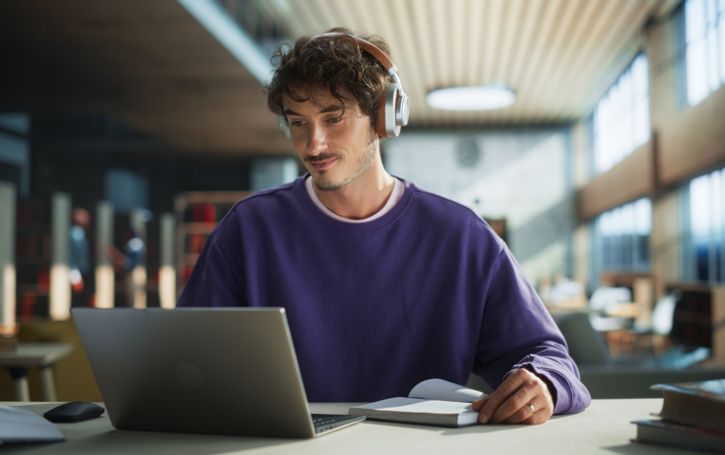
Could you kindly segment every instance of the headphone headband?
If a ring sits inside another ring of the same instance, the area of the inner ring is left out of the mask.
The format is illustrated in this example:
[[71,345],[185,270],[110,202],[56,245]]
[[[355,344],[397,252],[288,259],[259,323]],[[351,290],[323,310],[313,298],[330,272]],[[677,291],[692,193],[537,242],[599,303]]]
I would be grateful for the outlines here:
[[319,39],[345,37],[353,39],[356,43],[358,47],[366,51],[374,57],[385,69],[389,74],[397,73],[397,68],[388,55],[376,45],[364,39],[344,33],[338,32],[327,32],[313,36],[309,41],[313,41]]

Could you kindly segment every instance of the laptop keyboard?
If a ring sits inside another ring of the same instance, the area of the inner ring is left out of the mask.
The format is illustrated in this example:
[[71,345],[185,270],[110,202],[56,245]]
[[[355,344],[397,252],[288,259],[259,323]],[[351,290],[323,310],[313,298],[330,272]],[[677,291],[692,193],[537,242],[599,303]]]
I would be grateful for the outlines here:
[[312,414],[312,421],[315,428],[315,432],[319,433],[330,430],[357,420],[355,416],[341,415]]

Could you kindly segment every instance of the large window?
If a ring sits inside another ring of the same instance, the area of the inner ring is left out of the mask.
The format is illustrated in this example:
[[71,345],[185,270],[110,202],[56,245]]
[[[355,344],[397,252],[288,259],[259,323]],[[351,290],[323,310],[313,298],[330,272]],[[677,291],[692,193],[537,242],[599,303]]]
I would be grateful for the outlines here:
[[686,0],[684,7],[684,31],[681,35],[684,42],[686,61],[686,69],[685,73],[687,102],[691,105],[697,104],[718,88],[725,80],[725,0]]
[[648,82],[648,63],[644,54],[639,54],[594,108],[592,119],[594,173],[598,174],[607,170],[649,139],[650,133]]
[[595,242],[598,273],[605,271],[648,271],[650,266],[649,241],[651,230],[652,209],[651,202],[648,198],[643,198],[636,201],[603,213],[597,218],[594,232],[596,237]]
[[693,179],[686,188],[687,194],[686,200],[688,207],[685,233],[687,233],[684,256],[684,278],[712,282],[725,282],[725,168]]

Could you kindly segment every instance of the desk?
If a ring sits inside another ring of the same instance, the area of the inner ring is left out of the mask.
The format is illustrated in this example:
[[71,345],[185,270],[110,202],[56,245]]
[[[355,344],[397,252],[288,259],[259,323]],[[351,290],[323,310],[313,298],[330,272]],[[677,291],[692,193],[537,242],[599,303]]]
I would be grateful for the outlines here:
[[42,398],[47,401],[52,401],[56,400],[55,384],[52,367],[54,363],[66,356],[72,351],[72,345],[65,343],[18,343],[17,350],[0,353],[0,366],[8,369],[13,379],[15,399],[19,401],[29,401],[30,397],[27,379],[27,370],[34,367],[39,369],[39,374],[42,390]]
[[643,310],[640,305],[634,302],[615,302],[608,304],[604,312],[606,316],[628,319],[638,319],[642,314]]
[[[680,450],[629,442],[636,432],[636,427],[630,421],[649,417],[650,413],[660,411],[662,399],[618,399],[614,400],[595,400],[586,412],[570,416],[557,416],[545,424],[536,426],[480,425],[456,429],[367,421],[315,439],[301,440],[124,431],[114,430],[107,417],[74,424],[60,424],[59,427],[66,437],[67,442],[3,448],[3,454],[21,453],[25,455],[44,454],[126,454],[162,453],[175,454],[291,454],[299,455],[314,454],[354,455],[359,454],[499,454],[511,455],[582,454],[687,454]],[[312,404],[312,412],[346,414],[349,404]],[[40,414],[53,406],[49,403],[28,403],[28,408]]]

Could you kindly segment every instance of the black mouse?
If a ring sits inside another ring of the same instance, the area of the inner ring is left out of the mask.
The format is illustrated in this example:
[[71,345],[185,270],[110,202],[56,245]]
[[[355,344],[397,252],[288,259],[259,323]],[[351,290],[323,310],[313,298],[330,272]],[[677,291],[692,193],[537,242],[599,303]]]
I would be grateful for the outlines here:
[[51,422],[61,423],[78,422],[99,417],[105,412],[104,408],[92,402],[78,401],[73,401],[62,404],[51,409],[44,413],[44,417]]

